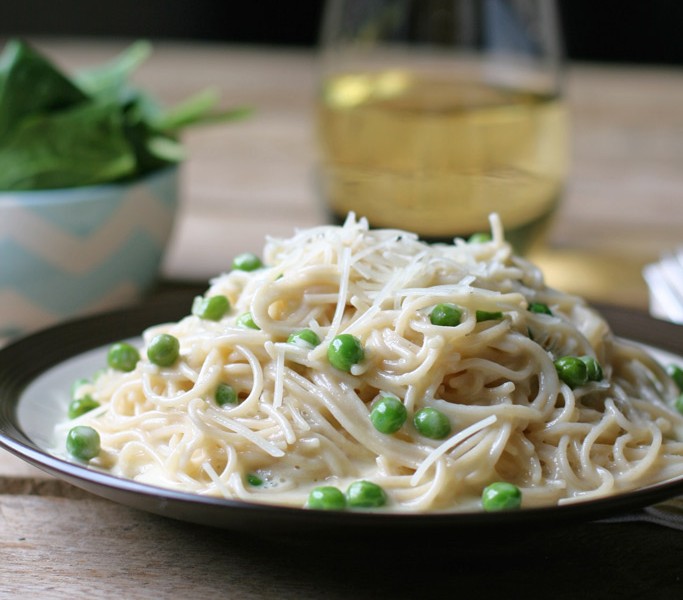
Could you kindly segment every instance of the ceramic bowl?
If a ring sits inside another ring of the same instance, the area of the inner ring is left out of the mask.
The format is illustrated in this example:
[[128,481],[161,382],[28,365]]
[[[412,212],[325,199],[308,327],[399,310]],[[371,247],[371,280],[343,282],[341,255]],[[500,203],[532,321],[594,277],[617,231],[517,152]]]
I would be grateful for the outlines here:
[[0,339],[14,337],[68,318],[118,308],[135,302],[155,283],[166,246],[171,233],[178,202],[178,167],[170,167],[130,182],[64,189],[14,192],[0,192]]

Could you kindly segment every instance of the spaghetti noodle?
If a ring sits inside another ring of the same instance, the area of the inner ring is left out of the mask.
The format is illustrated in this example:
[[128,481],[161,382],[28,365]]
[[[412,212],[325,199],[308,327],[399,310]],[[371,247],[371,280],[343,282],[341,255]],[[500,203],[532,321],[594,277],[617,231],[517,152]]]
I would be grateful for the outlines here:
[[[78,389],[100,405],[68,423],[92,426],[101,436],[102,451],[91,463],[122,477],[169,488],[248,501],[304,506],[311,489],[323,485],[346,489],[353,481],[371,481],[386,492],[388,511],[481,510],[481,491],[492,482],[505,481],[521,489],[524,507],[563,503],[613,494],[683,474],[683,417],[672,406],[678,391],[666,373],[644,350],[614,337],[606,321],[581,299],[546,287],[540,270],[512,253],[496,216],[491,216],[492,239],[477,244],[455,239],[454,245],[427,245],[405,231],[369,229],[366,221],[350,215],[343,227],[325,226],[297,232],[291,239],[268,239],[262,267],[252,271],[233,270],[214,279],[204,297],[226,296],[230,310],[217,321],[192,314],[177,322],[155,326],[143,333],[143,348],[160,332],[177,338],[181,354],[170,367],[159,367],[143,357],[131,372],[108,371]],[[399,400],[408,418],[390,433],[379,430],[370,415],[379,398],[387,396]],[[340,333],[359,342],[363,356],[344,370],[330,364],[329,347]],[[577,385],[562,379],[557,359],[569,356],[588,360],[601,371]],[[439,438],[419,429],[413,416],[428,407],[447,419],[448,434]],[[458,322],[445,325],[432,322],[435,305],[457,306]],[[221,405],[215,398],[221,383],[235,391],[235,402]],[[313,343],[290,335],[304,328],[315,334]]]

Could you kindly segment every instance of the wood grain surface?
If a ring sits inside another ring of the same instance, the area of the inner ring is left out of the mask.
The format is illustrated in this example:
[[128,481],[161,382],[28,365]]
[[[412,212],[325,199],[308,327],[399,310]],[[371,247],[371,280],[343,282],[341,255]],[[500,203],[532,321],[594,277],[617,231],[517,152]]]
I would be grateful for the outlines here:
[[[326,219],[315,190],[316,153],[313,113],[316,90],[316,58],[311,51],[158,42],[151,58],[140,68],[136,80],[166,103],[174,103],[209,85],[221,93],[223,106],[251,106],[254,116],[241,122],[190,130],[185,137],[189,157],[182,170],[182,210],[163,270],[167,278],[202,282],[222,271],[236,252],[261,249],[266,235],[290,235],[294,228],[323,223]],[[566,71],[566,95],[571,123],[571,171],[565,197],[549,234],[547,248],[532,257],[546,272],[550,284],[592,299],[643,308],[647,308],[647,289],[641,275],[642,267],[665,251],[682,243],[683,209],[683,69],[666,68],[568,64]],[[126,47],[126,42],[45,42],[39,45],[69,69],[100,63]]]
[[[53,479],[3,451],[0,455],[0,597],[50,598],[421,598],[462,596],[463,590],[477,590],[475,597],[530,597],[679,598],[683,589],[680,564],[683,533],[645,523],[592,524],[530,532],[518,539],[480,540],[479,546],[461,545],[456,532],[444,532],[442,539],[384,543],[364,547],[328,540],[263,539],[171,521],[111,503]],[[315,55],[306,51],[199,44],[157,43],[152,57],[136,78],[166,102],[175,102],[210,84],[221,92],[224,105],[250,105],[254,116],[243,122],[194,130],[186,136],[189,157],[182,170],[182,208],[163,275],[171,286],[180,281],[202,282],[223,270],[237,251],[261,249],[265,235],[288,235],[296,228],[325,222],[314,187],[315,146],[311,120],[315,90]],[[570,64],[566,86],[572,124],[572,172],[567,192],[544,251],[533,258],[546,270],[550,283],[597,301],[647,309],[647,291],[640,274],[643,265],[683,241],[683,72],[671,69]],[[125,47],[126,42],[37,40],[37,44],[70,68],[99,63]]]

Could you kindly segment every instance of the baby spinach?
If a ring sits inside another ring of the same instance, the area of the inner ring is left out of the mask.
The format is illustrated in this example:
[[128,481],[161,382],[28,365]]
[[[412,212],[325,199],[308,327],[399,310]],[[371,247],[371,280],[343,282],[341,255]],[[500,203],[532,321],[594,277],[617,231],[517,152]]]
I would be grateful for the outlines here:
[[153,97],[130,82],[130,76],[151,53],[151,44],[141,41],[133,44],[111,62],[70,76],[25,41],[10,40],[0,56],[0,190],[29,190],[73,187],[134,179],[183,159],[185,151],[178,136],[184,128],[199,124],[231,120],[245,116],[249,111],[245,108],[217,110],[218,96],[210,91],[201,92],[171,109],[164,108]]

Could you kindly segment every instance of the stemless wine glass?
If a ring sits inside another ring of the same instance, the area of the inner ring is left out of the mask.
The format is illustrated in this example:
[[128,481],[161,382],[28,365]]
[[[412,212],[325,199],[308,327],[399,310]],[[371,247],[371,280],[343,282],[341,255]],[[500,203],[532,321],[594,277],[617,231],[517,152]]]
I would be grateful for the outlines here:
[[561,197],[567,170],[567,125],[561,90],[561,49],[557,12],[554,0],[330,0],[326,6],[321,34],[320,85],[316,126],[320,149],[319,190],[334,221],[343,220],[349,210],[367,218],[372,226],[410,229],[429,241],[448,241],[487,229],[489,213],[499,213],[509,239],[521,253],[539,240]]

